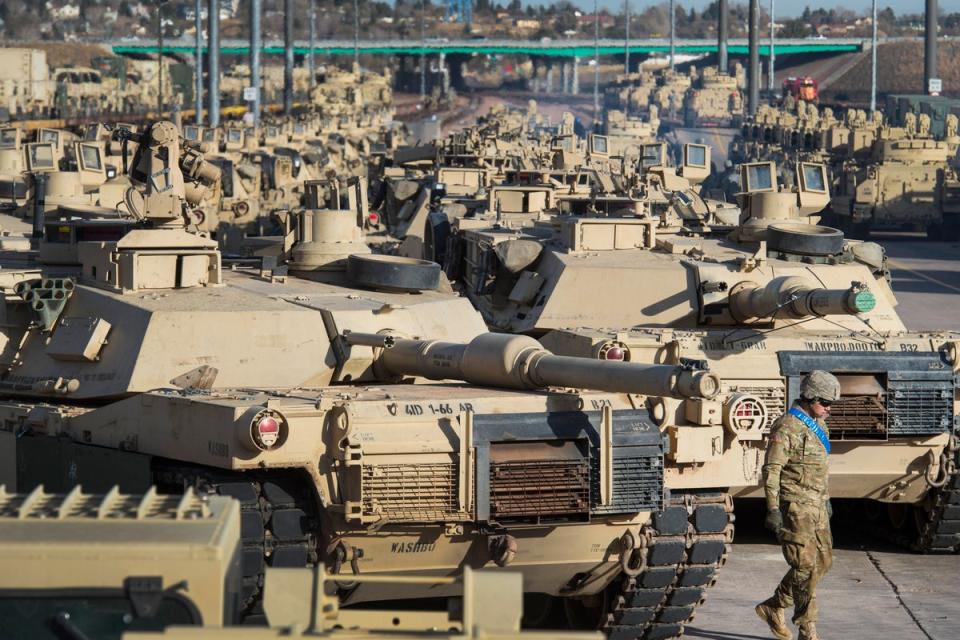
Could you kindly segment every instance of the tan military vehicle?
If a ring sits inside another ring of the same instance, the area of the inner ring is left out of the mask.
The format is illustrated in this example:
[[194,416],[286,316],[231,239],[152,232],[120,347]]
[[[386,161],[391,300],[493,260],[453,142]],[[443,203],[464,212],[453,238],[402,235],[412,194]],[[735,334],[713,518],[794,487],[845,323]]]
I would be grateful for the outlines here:
[[536,335],[554,353],[636,362],[706,362],[724,378],[719,398],[679,408],[667,400],[654,412],[672,445],[667,460],[667,485],[675,490],[726,487],[736,496],[757,496],[765,442],[771,423],[797,398],[800,376],[816,368],[832,371],[841,381],[843,395],[831,415],[831,496],[865,500],[871,518],[917,549],[957,550],[960,540],[957,516],[948,508],[958,489],[956,422],[957,333],[908,331],[897,315],[881,246],[844,240],[839,231],[813,224],[830,199],[824,165],[800,164],[792,189],[779,186],[773,162],[743,166],[740,224],[731,236],[678,232],[662,218],[629,214],[557,215],[528,229],[455,225],[456,250],[448,250],[446,269],[495,330]]
[[37,49],[2,47],[0,51],[0,120],[47,116],[51,114],[54,91],[53,84],[50,80],[45,50]]
[[696,67],[691,66],[688,73],[684,74],[678,71],[664,70],[658,77],[658,85],[651,97],[651,105],[656,106],[661,119],[674,123],[683,122],[684,104],[687,93],[693,85],[697,77],[697,71]]
[[925,137],[902,135],[887,128],[873,144],[871,156],[867,162],[848,161],[842,165],[842,174],[837,178],[838,190],[833,199],[831,210],[835,224],[855,235],[862,236],[874,229],[900,229],[925,230],[932,239],[960,239],[960,185],[953,162],[958,146],[956,138],[957,118],[952,116],[950,123],[953,133],[950,140],[935,140]]
[[0,563],[0,608],[4,628],[12,635],[38,640],[68,637],[95,637],[99,640],[146,640],[150,638],[268,638],[298,636],[346,638],[376,637],[385,632],[400,638],[561,638],[565,640],[600,638],[599,634],[559,632],[521,632],[522,579],[519,573],[464,570],[460,576],[427,578],[354,576],[353,582],[375,581],[403,591],[407,584],[453,586],[463,591],[462,605],[445,611],[341,609],[336,594],[339,579],[319,566],[311,569],[271,568],[265,572],[263,611],[268,627],[238,627],[241,580],[241,512],[238,500],[222,495],[200,495],[191,488],[182,495],[159,494],[154,487],[139,495],[121,494],[116,487],[104,494],[86,494],[78,487],[66,494],[48,494],[40,487],[29,493],[9,493],[0,485],[0,527],[6,548]]
[[[115,488],[103,494],[85,493],[78,487],[67,493],[51,494],[39,487],[26,493],[10,493],[0,486],[0,533],[4,540],[4,552],[0,561],[0,616],[6,635],[33,638],[85,637],[117,640],[126,632],[161,630],[170,625],[205,625],[217,627],[238,622],[241,581],[241,511],[237,501],[223,496],[200,496],[191,489],[180,495],[160,495],[153,489],[141,495],[123,495]],[[12,475],[14,469],[5,467],[3,475]]]
[[224,269],[214,242],[183,231],[193,221],[187,198],[207,163],[190,149],[181,148],[176,127],[163,121],[138,134],[139,159],[130,172],[140,196],[128,196],[137,216],[48,220],[38,263],[0,273],[5,292],[3,340],[10,364],[0,380],[0,452],[16,462],[18,490],[42,485],[59,492],[78,484],[93,492],[116,483],[127,492],[155,483],[162,491],[181,492],[187,487],[237,498],[241,504],[245,616],[258,616],[266,567],[303,567],[326,563],[336,578],[344,605],[449,595],[453,586],[407,585],[402,591],[373,582],[353,583],[354,575],[446,576],[465,567],[506,567],[523,573],[529,624],[539,625],[560,604],[571,627],[603,628],[617,636],[666,637],[679,634],[723,563],[733,535],[729,502],[720,494],[663,494],[665,442],[644,406],[666,395],[682,405],[715,396],[721,382],[712,373],[679,365],[654,365],[553,356],[530,337],[490,334],[468,300],[445,292],[438,265],[367,253],[355,211],[307,210],[300,218],[283,261],[264,261],[256,268]]
[[714,67],[704,67],[697,83],[687,91],[683,104],[684,112],[684,124],[688,127],[712,126],[723,127],[738,127],[744,114],[744,100],[736,76],[717,71]]

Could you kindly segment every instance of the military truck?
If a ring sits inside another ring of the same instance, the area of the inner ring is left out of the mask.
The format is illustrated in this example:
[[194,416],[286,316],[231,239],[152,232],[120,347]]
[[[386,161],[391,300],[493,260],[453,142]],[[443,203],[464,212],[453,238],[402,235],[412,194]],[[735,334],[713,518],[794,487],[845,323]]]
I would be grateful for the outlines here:
[[616,361],[672,363],[705,361],[723,377],[723,390],[716,399],[679,407],[667,399],[653,411],[672,441],[666,469],[667,485],[674,490],[727,487],[734,496],[759,496],[764,448],[771,424],[796,400],[801,376],[815,368],[833,372],[841,381],[842,399],[834,405],[829,426],[833,445],[830,484],[832,496],[864,501],[872,524],[917,549],[954,551],[960,548],[957,517],[948,505],[958,496],[956,400],[957,334],[945,331],[909,332],[897,315],[882,246],[845,240],[839,231],[814,224],[830,199],[825,165],[800,162],[791,189],[780,185],[773,162],[743,165],[740,221],[733,233],[670,229],[659,218],[632,214],[558,215],[525,228],[455,225],[445,267],[459,290],[475,304],[492,330],[536,336],[551,352]]
[[137,134],[138,155],[130,174],[138,193],[127,198],[136,215],[95,218],[48,218],[38,260],[3,272],[7,368],[0,382],[0,452],[15,463],[18,490],[66,491],[77,484],[92,492],[117,483],[126,492],[157,483],[160,492],[180,493],[190,486],[203,493],[235,496],[241,503],[243,587],[241,605],[246,621],[261,620],[265,568],[328,565],[345,606],[449,595],[453,585],[408,584],[403,590],[351,579],[358,575],[446,576],[465,567],[509,567],[523,573],[529,623],[536,628],[561,604],[571,627],[602,628],[615,637],[667,637],[680,633],[724,562],[733,533],[731,506],[723,493],[663,492],[665,442],[644,406],[665,394],[684,404],[715,396],[721,383],[713,373],[691,366],[611,362],[551,355],[532,338],[489,333],[468,300],[444,292],[438,264],[366,254],[355,211],[305,210],[285,259],[225,270],[214,242],[183,230],[193,219],[186,198],[206,162],[180,143],[173,123],[160,122]]

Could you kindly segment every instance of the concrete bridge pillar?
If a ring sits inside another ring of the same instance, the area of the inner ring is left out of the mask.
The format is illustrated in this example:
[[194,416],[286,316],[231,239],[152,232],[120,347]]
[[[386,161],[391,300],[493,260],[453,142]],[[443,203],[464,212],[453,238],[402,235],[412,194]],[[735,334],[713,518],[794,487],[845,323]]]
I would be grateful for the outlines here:
[[569,61],[564,61],[562,65],[562,93],[566,94],[570,93],[570,86],[569,82],[570,70],[570,65]]
[[575,95],[579,94],[579,69],[580,57],[574,57],[573,62],[573,67],[571,89],[571,93]]
[[446,54],[443,52],[439,52],[439,68],[442,79],[442,87],[443,95],[449,94],[450,86],[450,74],[446,59]]
[[553,93],[554,69],[554,65],[552,62],[548,62],[547,65],[545,83],[546,84],[545,91],[548,95]]

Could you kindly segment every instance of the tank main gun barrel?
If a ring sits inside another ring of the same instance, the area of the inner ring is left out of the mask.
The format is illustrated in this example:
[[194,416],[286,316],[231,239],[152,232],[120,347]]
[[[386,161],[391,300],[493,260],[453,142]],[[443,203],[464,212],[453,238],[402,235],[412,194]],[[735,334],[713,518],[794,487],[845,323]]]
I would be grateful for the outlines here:
[[801,277],[792,276],[776,278],[762,286],[752,282],[741,282],[730,289],[729,304],[731,313],[735,320],[741,322],[753,319],[770,318],[782,318],[801,319],[813,316],[844,315],[853,315],[870,311],[877,305],[874,295],[862,283],[853,283],[849,289],[831,289],[812,287],[808,281]]
[[406,339],[380,334],[346,333],[347,344],[382,348],[376,363],[379,373],[386,377],[415,376],[436,380],[462,380],[475,385],[517,389],[540,389],[548,387],[561,387],[678,398],[713,398],[720,390],[720,378],[712,372],[693,370],[680,366],[630,363],[553,355],[531,337],[502,334],[483,334],[466,343]]

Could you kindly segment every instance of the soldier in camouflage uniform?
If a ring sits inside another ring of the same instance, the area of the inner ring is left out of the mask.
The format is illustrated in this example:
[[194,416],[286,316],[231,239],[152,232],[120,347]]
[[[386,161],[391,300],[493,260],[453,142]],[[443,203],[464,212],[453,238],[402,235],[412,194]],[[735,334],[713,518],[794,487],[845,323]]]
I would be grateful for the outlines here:
[[799,400],[774,426],[767,449],[764,470],[767,510],[766,526],[776,533],[790,568],[778,586],[773,596],[756,607],[756,614],[766,622],[778,640],[792,640],[792,634],[785,622],[785,609],[794,606],[793,622],[800,628],[799,640],[819,640],[815,625],[817,617],[816,586],[832,565],[832,538],[829,522],[831,511],[828,492],[828,456],[830,449],[825,419],[829,416],[831,404],[840,399],[840,384],[834,376],[824,371],[813,371],[802,380]]

